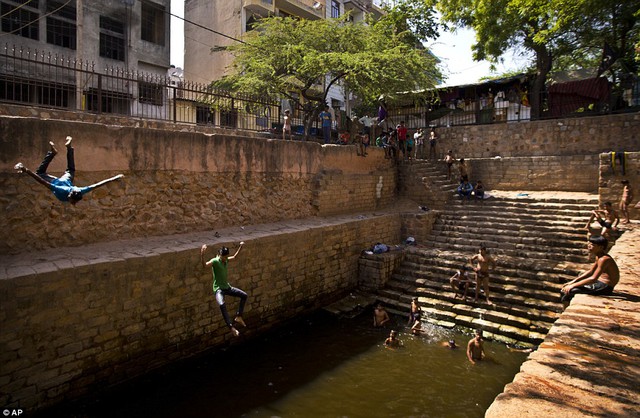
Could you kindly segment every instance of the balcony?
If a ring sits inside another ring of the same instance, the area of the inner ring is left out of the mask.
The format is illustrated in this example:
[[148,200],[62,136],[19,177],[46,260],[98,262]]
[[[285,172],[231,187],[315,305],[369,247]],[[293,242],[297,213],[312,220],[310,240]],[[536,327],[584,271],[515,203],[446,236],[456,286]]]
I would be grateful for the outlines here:
[[278,9],[287,14],[307,19],[321,19],[326,17],[326,0],[275,0],[275,4]]
[[243,0],[243,7],[251,12],[261,16],[267,16],[275,13],[275,9],[274,0]]

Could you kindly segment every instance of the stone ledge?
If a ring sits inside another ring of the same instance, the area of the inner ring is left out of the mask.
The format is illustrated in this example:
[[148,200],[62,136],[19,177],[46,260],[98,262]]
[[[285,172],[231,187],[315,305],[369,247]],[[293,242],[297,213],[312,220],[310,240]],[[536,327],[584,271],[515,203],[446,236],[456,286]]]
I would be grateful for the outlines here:
[[496,399],[486,412],[485,418],[497,418],[516,416],[522,418],[548,416],[564,418],[603,416],[610,417],[627,417],[636,415],[640,407],[640,394],[637,389],[640,381],[640,368],[637,364],[640,347],[640,266],[638,258],[640,251],[640,226],[636,222],[617,242],[610,252],[617,262],[621,271],[621,280],[613,295],[609,297],[578,295],[554,325],[537,351],[531,354],[514,379]]

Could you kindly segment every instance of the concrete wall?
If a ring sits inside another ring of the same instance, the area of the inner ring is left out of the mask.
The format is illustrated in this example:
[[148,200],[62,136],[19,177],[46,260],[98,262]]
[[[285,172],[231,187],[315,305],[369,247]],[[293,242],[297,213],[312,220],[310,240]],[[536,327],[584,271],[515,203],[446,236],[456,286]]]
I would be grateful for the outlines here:
[[[122,127],[26,118],[2,118],[0,126],[0,205],[3,209],[0,227],[6,234],[0,245],[0,253],[13,253],[139,237],[158,236],[195,230],[223,228],[232,225],[248,225],[320,215],[373,210],[391,202],[395,194],[395,168],[389,160],[384,160],[382,150],[372,150],[367,158],[357,157],[354,147],[322,146],[316,143],[276,141],[196,132],[179,132],[148,128]],[[76,160],[76,186],[88,185],[119,173],[125,173],[124,181],[113,183],[89,193],[77,206],[61,203],[46,189],[28,176],[16,174],[13,165],[20,160],[34,172],[48,148],[48,140],[55,140],[60,152],[49,168],[50,174],[59,175],[67,168],[63,142],[66,135],[73,135]]]
[[441,159],[450,148],[457,157],[472,158],[490,157],[553,156],[582,155],[593,154],[615,150],[639,151],[640,145],[640,113],[624,114],[527,122],[437,128],[436,132],[440,138],[437,151]]
[[[0,279],[0,320],[2,324],[0,339],[0,404],[4,407],[21,407],[30,410],[90,392],[145,372],[185,356],[230,343],[231,337],[212,294],[210,270],[201,267],[198,251],[202,242],[212,243],[211,258],[219,245],[228,245],[234,252],[238,241],[246,241],[244,249],[229,265],[229,281],[250,293],[244,318],[248,325],[246,335],[232,341],[240,342],[300,313],[324,306],[357,285],[359,253],[377,242],[399,243],[400,215],[383,215],[358,219],[354,216],[325,220],[314,227],[304,226],[269,225],[221,230],[222,238],[213,241],[210,233],[91,245],[83,248],[49,251],[58,254],[60,259],[41,261],[34,257],[29,264],[30,274]],[[230,297],[227,304],[232,315],[237,302]],[[233,235],[233,241],[224,238]]]

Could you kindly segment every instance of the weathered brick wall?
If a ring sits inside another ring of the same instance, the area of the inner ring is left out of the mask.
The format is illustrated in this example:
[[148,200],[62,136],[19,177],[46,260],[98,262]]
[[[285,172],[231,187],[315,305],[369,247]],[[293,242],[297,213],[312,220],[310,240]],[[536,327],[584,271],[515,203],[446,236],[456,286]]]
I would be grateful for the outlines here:
[[474,183],[478,180],[482,180],[488,190],[492,189],[509,190],[552,190],[596,193],[598,188],[598,180],[599,160],[596,154],[588,155],[560,156],[498,158],[471,159],[468,161],[470,180]]
[[[384,159],[382,150],[372,150],[366,158],[356,156],[354,147],[324,146],[314,143],[292,142],[199,133],[21,118],[5,118],[0,125],[0,205],[3,209],[0,226],[6,235],[0,243],[0,253],[15,253],[136,237],[154,236],[235,225],[247,225],[308,217],[328,213],[332,214],[373,210],[391,201],[395,193],[395,170],[391,162]],[[124,181],[113,183],[89,193],[83,201],[74,206],[61,203],[46,189],[28,176],[15,173],[12,166],[20,160],[34,172],[48,148],[48,141],[55,140],[60,152],[49,168],[50,173],[60,175],[66,168],[64,141],[66,134],[73,135],[77,169],[75,183],[83,187],[118,173],[125,173]],[[320,180],[326,171],[332,173],[328,181]]]
[[604,153],[599,155],[600,166],[599,177],[599,196],[600,203],[610,201],[617,210],[622,194],[622,187],[621,180],[628,179],[634,197],[631,205],[630,214],[630,219],[640,219],[640,209],[636,209],[635,206],[640,199],[640,152],[629,152],[625,154],[625,170],[623,174],[621,163],[618,159],[613,160],[611,153]]
[[[30,275],[0,280],[0,319],[2,326],[0,337],[0,402],[3,407],[19,406],[29,409],[58,402],[134,376],[182,357],[230,343],[231,338],[212,294],[210,270],[202,268],[199,257],[200,237],[179,236],[127,242],[125,247],[106,244],[93,245],[56,264],[33,261]],[[227,244],[234,252],[238,241],[243,240],[247,243],[238,258],[230,262],[230,282],[249,293],[245,317],[248,326],[247,335],[254,335],[302,312],[321,307],[357,285],[359,252],[378,242],[399,243],[400,215],[385,215],[356,219],[349,217],[324,221],[316,227],[251,227],[242,235],[236,232],[233,243],[221,238],[214,242],[207,255],[213,257],[216,248]],[[235,309],[237,301],[229,297],[230,313]],[[223,231],[224,238],[234,231]]]
[[632,113],[591,117],[497,124],[437,128],[436,132],[439,136],[438,153],[441,159],[450,148],[457,157],[471,158],[537,156],[558,156],[595,154],[616,150],[638,151],[640,147],[640,113]]
[[359,273],[358,284],[359,288],[372,291],[377,291],[385,287],[393,272],[404,260],[404,251],[390,251],[390,252],[379,254],[366,254],[360,257],[358,275]]

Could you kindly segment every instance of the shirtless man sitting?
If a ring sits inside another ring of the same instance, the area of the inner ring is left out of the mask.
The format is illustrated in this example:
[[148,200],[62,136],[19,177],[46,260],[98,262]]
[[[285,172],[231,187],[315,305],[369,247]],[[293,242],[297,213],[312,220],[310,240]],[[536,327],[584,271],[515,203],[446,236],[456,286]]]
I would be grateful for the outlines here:
[[620,276],[618,266],[611,256],[607,254],[608,242],[606,238],[602,236],[598,236],[589,238],[588,248],[590,256],[595,256],[595,261],[590,270],[580,275],[575,279],[564,285],[561,290],[561,300],[566,308],[575,294],[608,295],[612,294],[614,288],[618,283]]
[[611,202],[605,202],[603,205],[603,210],[593,210],[585,228],[591,236],[594,232],[591,225],[594,220],[595,219],[601,227],[600,235],[608,239],[612,239],[611,232],[616,231],[619,220],[618,212],[613,209]]
[[474,302],[477,302],[481,285],[483,285],[483,287],[487,303],[491,304],[489,293],[489,267],[493,270],[496,266],[496,262],[491,256],[487,254],[486,248],[483,244],[479,250],[478,254],[474,255],[471,259],[471,264],[477,264],[474,268],[476,279],[476,290]]
[[475,336],[468,342],[466,355],[469,361],[474,364],[478,361],[482,360],[485,356],[483,345],[482,330],[479,329],[475,331]]

